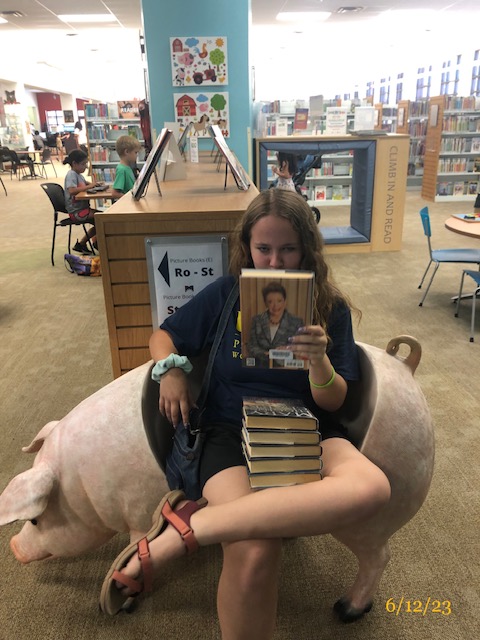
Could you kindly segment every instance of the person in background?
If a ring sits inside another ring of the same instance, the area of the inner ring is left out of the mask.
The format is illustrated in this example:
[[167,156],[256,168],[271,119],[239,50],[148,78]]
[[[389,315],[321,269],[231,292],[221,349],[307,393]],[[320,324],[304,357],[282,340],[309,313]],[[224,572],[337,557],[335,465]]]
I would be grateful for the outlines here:
[[77,142],[77,147],[87,153],[87,146],[86,148],[87,140],[86,135],[82,124],[80,120],[75,123],[74,130],[74,135]]
[[135,181],[135,177],[133,169],[136,163],[137,155],[142,146],[137,139],[132,136],[126,135],[117,139],[115,147],[117,152],[120,157],[120,162],[117,166],[115,171],[115,180],[113,184],[112,191],[113,198],[118,199],[133,188]]
[[63,163],[64,157],[64,150],[62,137],[60,133],[56,133],[55,136],[55,140],[57,152],[59,160],[59,161]]
[[34,148],[36,150],[43,150],[45,147],[45,143],[38,130],[35,130],[33,136],[32,136]]
[[73,248],[74,251],[80,252],[85,255],[91,255],[92,253],[87,246],[87,240],[90,239],[95,244],[96,240],[95,236],[94,217],[95,210],[90,208],[88,201],[76,201],[75,196],[86,191],[91,188],[97,186],[101,186],[99,182],[88,183],[83,176],[88,164],[88,155],[79,149],[75,149],[64,159],[63,164],[69,164],[71,169],[66,173],[64,187],[66,209],[71,219],[78,222],[91,224],[92,226],[88,233],[88,238],[85,234],[79,242],[78,238]]
[[278,152],[277,156],[278,160],[278,167],[274,166],[272,168],[273,172],[278,176],[278,180],[274,186],[279,189],[294,191],[297,191],[292,177],[297,173],[297,160],[295,155],[282,152]]

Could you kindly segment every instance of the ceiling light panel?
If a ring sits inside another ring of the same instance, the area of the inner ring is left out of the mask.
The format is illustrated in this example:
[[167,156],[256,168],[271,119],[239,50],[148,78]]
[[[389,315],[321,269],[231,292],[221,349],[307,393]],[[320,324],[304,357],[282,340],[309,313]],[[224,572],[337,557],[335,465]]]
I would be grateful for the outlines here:
[[61,14],[57,17],[64,22],[69,24],[80,23],[86,23],[93,24],[113,22],[117,22],[116,18],[113,14],[107,13],[109,14]]

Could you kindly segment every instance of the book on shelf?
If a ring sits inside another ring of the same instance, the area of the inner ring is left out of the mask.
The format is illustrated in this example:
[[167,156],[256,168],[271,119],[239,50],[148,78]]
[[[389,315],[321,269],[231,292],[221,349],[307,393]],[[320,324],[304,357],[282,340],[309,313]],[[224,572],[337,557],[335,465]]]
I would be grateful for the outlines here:
[[320,457],[322,452],[322,448],[320,444],[320,437],[318,433],[317,440],[314,444],[293,444],[277,442],[268,444],[266,443],[258,443],[252,442],[249,432],[244,426],[242,429],[242,439],[246,453],[250,459],[276,458],[280,457],[284,458],[301,457]]
[[289,429],[295,430],[314,431],[318,431],[318,419],[299,399],[281,398],[244,397],[242,410],[245,427],[249,433],[251,428],[288,430]]
[[288,486],[318,481],[322,479],[321,471],[313,471],[292,472],[278,473],[258,473],[249,475],[250,485],[252,489],[258,489],[271,487]]
[[248,431],[245,425],[242,432],[244,441],[252,446],[259,445],[281,445],[290,446],[303,445],[308,446],[320,446],[320,435],[318,431],[309,431],[292,429],[286,430],[282,430],[265,428],[249,427]]
[[314,189],[314,200],[321,201],[326,199],[326,186],[324,185],[316,185]]
[[470,151],[473,153],[480,153],[480,138],[472,138],[471,143],[471,147]]
[[308,108],[296,108],[295,111],[294,124],[293,126],[294,130],[306,130],[308,123]]
[[454,182],[454,188],[453,195],[456,196],[460,196],[464,195],[464,182],[462,181],[456,181],[458,182]]
[[240,296],[240,305],[242,324],[242,338],[241,349],[243,366],[258,368],[293,369],[308,369],[308,364],[305,360],[295,357],[293,352],[288,349],[289,339],[296,334],[299,328],[312,323],[314,278],[313,272],[263,269],[243,269],[239,280]]

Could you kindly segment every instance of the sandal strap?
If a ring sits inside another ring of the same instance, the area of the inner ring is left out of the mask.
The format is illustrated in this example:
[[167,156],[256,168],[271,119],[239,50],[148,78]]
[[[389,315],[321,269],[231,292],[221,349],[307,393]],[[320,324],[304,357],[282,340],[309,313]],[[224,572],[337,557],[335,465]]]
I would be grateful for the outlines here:
[[167,500],[162,510],[162,514],[167,521],[175,528],[180,535],[187,549],[187,553],[193,553],[200,547],[194,534],[193,530],[190,526],[190,519],[193,513],[206,506],[207,502],[203,497],[197,501],[189,501],[182,507],[175,512]]
[[132,578],[124,574],[117,570],[115,570],[112,575],[111,579],[122,584],[130,589],[135,592],[131,597],[140,593],[144,590],[143,584]]
[[151,560],[150,556],[149,543],[146,536],[137,542],[138,556],[140,560],[143,577],[143,590],[148,592],[152,591],[153,585],[153,569]]

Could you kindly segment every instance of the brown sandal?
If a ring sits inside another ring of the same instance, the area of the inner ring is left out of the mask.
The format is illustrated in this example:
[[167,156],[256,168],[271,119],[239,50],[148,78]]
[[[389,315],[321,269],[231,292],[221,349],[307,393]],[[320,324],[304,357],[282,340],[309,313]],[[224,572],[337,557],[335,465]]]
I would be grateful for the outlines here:
[[[203,497],[195,502],[190,500],[182,507],[175,511],[175,506],[180,502],[186,500],[183,491],[172,491],[163,498],[152,517],[152,527],[143,539],[129,545],[117,556],[105,578],[102,586],[100,598],[100,607],[103,612],[110,615],[114,615],[118,613],[129,599],[142,593],[151,591],[153,586],[153,572],[149,548],[149,543],[161,534],[170,523],[178,531],[186,547],[188,553],[192,553],[198,549],[198,543],[190,526],[190,519],[193,514],[208,503]],[[120,572],[137,552],[142,568],[143,583]],[[115,586],[117,581],[135,592],[131,595],[125,595]]]

